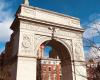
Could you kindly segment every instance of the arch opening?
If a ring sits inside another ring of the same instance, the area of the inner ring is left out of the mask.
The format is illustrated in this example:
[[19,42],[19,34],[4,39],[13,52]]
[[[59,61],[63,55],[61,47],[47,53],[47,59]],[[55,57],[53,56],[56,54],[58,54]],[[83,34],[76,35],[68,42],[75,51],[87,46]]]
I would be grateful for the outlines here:
[[37,52],[37,80],[73,80],[72,77],[72,72],[71,59],[70,54],[68,50],[62,43],[58,41],[53,39],[54,40],[49,40],[42,43],[39,48]]

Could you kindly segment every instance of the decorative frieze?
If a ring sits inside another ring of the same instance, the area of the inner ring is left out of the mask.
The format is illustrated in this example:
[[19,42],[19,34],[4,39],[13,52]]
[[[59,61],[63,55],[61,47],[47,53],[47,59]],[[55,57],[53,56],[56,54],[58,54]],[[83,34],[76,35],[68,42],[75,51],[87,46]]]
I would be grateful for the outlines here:
[[83,51],[82,48],[83,50],[82,45],[83,47],[82,42],[83,41],[77,40],[74,45],[75,47],[75,59],[79,61],[83,61],[83,53],[82,55]]
[[65,37],[66,35],[66,38],[78,38],[78,39],[82,38],[82,34],[81,33],[69,30],[64,30],[59,28],[55,30],[57,31],[54,33]]
[[28,30],[35,31],[35,33],[42,32],[40,33],[51,34],[52,36],[52,32],[49,28],[53,27],[51,28],[55,27],[55,30],[54,35],[58,36],[59,38],[60,36],[66,38],[64,37],[75,38],[82,38],[82,36],[81,32],[72,31],[72,30],[63,29],[58,27],[58,28],[54,26],[49,26],[44,24],[43,26],[43,24],[29,23],[28,23],[21,21],[21,27],[20,28]]
[[34,9],[23,6],[21,9],[21,14],[20,15],[33,18],[35,17],[35,10]]
[[25,34],[23,36],[22,46],[25,48],[29,48],[31,45],[31,37]]
[[28,56],[33,57],[34,55],[34,32],[29,31],[25,30],[23,31],[22,29],[20,36],[20,42],[19,55],[22,56]]
[[30,31],[37,29],[38,27],[37,28],[35,23],[31,23],[33,24],[23,21],[21,21],[20,27],[21,29],[32,30]]
[[58,13],[46,10],[34,7],[23,5],[22,6],[20,15],[23,16],[30,18],[36,19],[39,20],[53,23],[60,24],[64,25],[71,26],[75,27],[80,28],[80,23],[79,19],[71,16],[67,16],[63,14]]

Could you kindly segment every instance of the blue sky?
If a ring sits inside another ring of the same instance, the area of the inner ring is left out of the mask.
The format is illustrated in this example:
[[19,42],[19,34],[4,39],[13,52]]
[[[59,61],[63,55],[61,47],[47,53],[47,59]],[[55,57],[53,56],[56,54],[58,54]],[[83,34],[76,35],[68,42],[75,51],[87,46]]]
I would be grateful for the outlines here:
[[[81,23],[81,24],[84,28],[88,28],[84,34],[84,36],[85,36],[91,39],[94,37],[97,37],[97,32],[90,29],[93,28],[94,28],[93,23],[93,19],[98,20],[98,24],[100,21],[100,0],[28,0],[30,1],[30,5],[32,6],[39,7],[45,9],[54,11],[68,15],[75,16],[73,17],[78,17],[80,19]],[[9,37],[12,32],[9,28],[14,18],[14,16],[17,10],[20,5],[21,3],[22,5],[23,0],[0,0],[0,53],[4,48],[4,44],[5,46],[6,41],[9,41]],[[100,44],[99,41],[100,38],[95,38],[98,39],[97,41],[96,39],[97,44]],[[100,31],[100,28],[99,29]],[[91,33],[92,32],[94,33]]]

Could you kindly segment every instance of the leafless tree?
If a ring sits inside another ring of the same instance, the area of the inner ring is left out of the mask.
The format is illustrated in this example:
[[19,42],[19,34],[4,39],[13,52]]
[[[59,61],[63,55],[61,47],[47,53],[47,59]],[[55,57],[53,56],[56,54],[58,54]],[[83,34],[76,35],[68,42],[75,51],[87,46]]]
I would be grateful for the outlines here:
[[100,20],[94,20],[90,23],[93,23],[90,25],[92,26],[88,28],[88,30],[91,29],[90,32],[92,33],[88,36],[92,36],[89,38],[83,37],[84,47],[84,48],[88,50],[86,55],[87,65],[88,79],[89,80],[100,80]]

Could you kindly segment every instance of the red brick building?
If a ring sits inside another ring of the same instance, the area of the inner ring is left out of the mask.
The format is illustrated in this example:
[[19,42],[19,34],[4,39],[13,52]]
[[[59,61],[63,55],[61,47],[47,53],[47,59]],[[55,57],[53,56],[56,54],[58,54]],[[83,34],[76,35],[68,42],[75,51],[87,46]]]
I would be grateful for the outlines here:
[[[50,59],[45,59],[39,60],[38,69],[38,73],[37,80],[57,80],[61,80],[61,74],[62,76],[61,72],[61,68],[60,61],[59,59],[52,59],[48,58]],[[41,79],[39,79],[39,78],[40,78]]]

